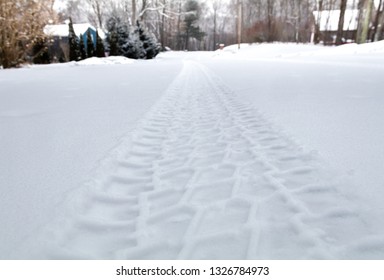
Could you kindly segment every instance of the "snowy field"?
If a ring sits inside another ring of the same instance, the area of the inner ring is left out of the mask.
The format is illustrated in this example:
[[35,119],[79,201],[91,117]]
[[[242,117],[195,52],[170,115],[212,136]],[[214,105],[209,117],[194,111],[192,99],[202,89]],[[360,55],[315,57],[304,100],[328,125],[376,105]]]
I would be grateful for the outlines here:
[[353,44],[337,47],[285,44],[242,45],[240,52],[235,45],[218,52],[167,52],[152,61],[134,61],[117,57],[87,60],[82,62],[0,71],[0,259],[301,259],[384,259],[384,124],[383,95],[384,42],[358,46]]

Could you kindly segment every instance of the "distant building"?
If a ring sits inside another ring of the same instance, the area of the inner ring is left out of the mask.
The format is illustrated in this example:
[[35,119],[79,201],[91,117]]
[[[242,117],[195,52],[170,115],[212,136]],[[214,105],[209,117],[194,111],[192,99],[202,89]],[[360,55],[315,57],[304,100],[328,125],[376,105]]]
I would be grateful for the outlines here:
[[[68,43],[69,27],[67,22],[66,24],[52,25],[46,25],[43,30],[46,35],[51,37],[51,43],[49,52],[50,52],[51,57],[55,58],[56,60],[64,62],[69,60],[69,47]],[[82,35],[86,48],[87,42],[87,33],[89,29],[93,42],[96,48],[96,28],[87,22],[82,24],[73,24],[74,30],[76,35],[80,37]],[[98,30],[99,35],[103,40],[105,36],[103,31]]]
[[[313,14],[315,22],[315,28],[318,28],[319,31],[320,41],[324,42],[324,44],[335,44],[340,14],[340,10],[324,10],[322,11],[314,11]],[[358,27],[359,13],[359,9],[347,9],[345,12],[343,30],[343,40],[345,43],[352,42],[355,40]],[[314,38],[314,34],[312,34],[312,38]]]

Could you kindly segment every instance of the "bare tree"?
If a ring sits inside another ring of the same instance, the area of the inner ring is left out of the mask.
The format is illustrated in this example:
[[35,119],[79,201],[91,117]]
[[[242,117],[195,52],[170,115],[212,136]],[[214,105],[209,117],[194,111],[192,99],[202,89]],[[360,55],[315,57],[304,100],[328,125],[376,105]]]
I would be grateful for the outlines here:
[[133,25],[136,21],[137,16],[136,18],[137,5],[136,0],[131,0],[132,2],[132,14],[131,21]]
[[347,0],[341,0],[340,5],[340,14],[339,18],[337,34],[336,39],[336,45],[338,45],[342,44],[343,33],[344,29],[344,21],[346,8],[347,4]]
[[358,29],[356,42],[361,44],[362,43],[366,43],[366,42],[368,38],[369,28],[371,20],[372,11],[373,5],[373,0],[361,0],[360,7],[359,27]]
[[4,0],[0,0],[0,63],[4,68],[15,67],[28,60],[32,59],[31,55],[33,55],[31,51],[35,43],[40,39],[44,37],[43,28],[50,20],[54,20],[53,4],[53,0],[34,0],[36,1],[20,0],[10,1]]
[[159,4],[163,7],[162,8],[160,12],[158,14],[158,20],[160,24],[158,25],[159,29],[160,41],[162,47],[164,48],[166,39],[165,36],[166,21],[167,13],[167,0],[161,0],[157,3]]
[[106,1],[104,0],[86,0],[90,8],[88,12],[88,18],[92,24],[101,29],[104,27],[105,15],[107,8]]
[[68,20],[68,18],[72,18],[73,22],[77,23],[86,21],[87,19],[87,10],[82,0],[71,0],[67,1],[66,5],[59,13],[60,20],[63,21]]
[[383,1],[382,7],[380,11],[380,14],[378,20],[378,26],[375,35],[375,41],[383,40],[384,39],[383,35],[384,21],[384,3]]
[[211,49],[215,50],[217,45],[217,24],[218,10],[220,5],[220,1],[218,0],[217,0],[213,2],[213,48]]
[[163,48],[168,47],[175,47],[177,40],[178,42],[177,35],[177,21],[180,16],[178,9],[178,5],[182,1],[168,0],[158,0],[155,4],[156,9],[153,11],[157,14],[158,20],[158,32],[160,39],[161,44]]
[[373,26],[373,30],[371,37],[371,41],[378,41],[380,37],[380,34],[383,22],[382,23],[383,7],[384,1],[382,0],[380,0],[378,4],[374,21]]
[[243,14],[242,7],[243,7],[242,4],[241,0],[237,0],[237,4],[236,2],[237,8],[237,39],[238,49],[240,49],[240,45],[242,41],[242,31],[243,19],[242,12]]
[[177,22],[177,31],[176,36],[177,40],[176,47],[178,50],[182,49],[181,34],[181,30],[182,12],[182,1],[179,1],[177,4],[178,13]]
[[323,9],[323,0],[318,0],[317,3],[317,17],[315,20],[315,25],[314,36],[313,40],[315,44],[321,43],[320,42],[320,37],[321,37],[320,33],[320,29],[321,17]]
[[267,31],[268,33],[267,37],[267,41],[271,42],[272,41],[274,40],[273,31],[274,12],[275,10],[275,1],[273,0],[266,0],[267,2]]

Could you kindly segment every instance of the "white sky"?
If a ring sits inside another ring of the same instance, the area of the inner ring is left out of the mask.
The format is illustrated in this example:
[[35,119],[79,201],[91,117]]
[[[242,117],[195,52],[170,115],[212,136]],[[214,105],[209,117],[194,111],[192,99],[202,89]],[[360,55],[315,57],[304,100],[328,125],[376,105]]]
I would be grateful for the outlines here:
[[65,4],[66,0],[56,0],[54,4],[54,9],[58,11],[59,10],[60,10],[65,7]]
[[[60,10],[60,9],[64,8],[68,0],[56,0],[54,6],[54,7],[56,10]],[[374,2],[377,8],[378,4],[379,6],[379,1],[381,0],[374,0]],[[357,0],[349,0],[349,2],[353,3],[353,1],[356,1],[357,3]]]

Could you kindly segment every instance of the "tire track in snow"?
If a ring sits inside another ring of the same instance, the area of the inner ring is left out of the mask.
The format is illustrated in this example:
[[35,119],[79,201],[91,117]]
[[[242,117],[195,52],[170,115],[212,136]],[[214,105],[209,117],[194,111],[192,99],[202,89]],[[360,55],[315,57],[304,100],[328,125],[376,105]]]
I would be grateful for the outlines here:
[[276,130],[251,106],[241,101],[209,70],[196,62],[186,61],[182,72],[168,90],[163,98],[139,124],[129,141],[120,145],[104,166],[99,169],[98,176],[68,204],[74,208],[71,215],[55,230],[51,231],[51,241],[47,246],[48,258],[125,259],[298,259],[347,258],[354,257],[356,253],[351,246],[358,239],[369,234],[364,224],[355,213],[352,206],[337,190],[341,183],[338,176],[332,173],[314,156],[301,150],[296,144]]

